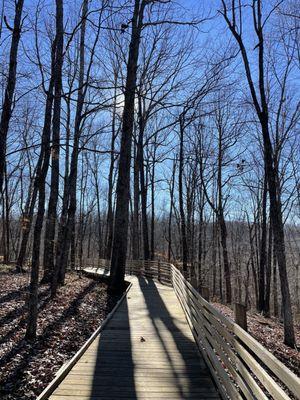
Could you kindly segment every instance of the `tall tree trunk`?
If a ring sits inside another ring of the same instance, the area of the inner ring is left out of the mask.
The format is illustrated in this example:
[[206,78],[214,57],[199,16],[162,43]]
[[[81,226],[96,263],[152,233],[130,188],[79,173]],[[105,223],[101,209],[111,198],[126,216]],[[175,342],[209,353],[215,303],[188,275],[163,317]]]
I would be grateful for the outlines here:
[[279,309],[278,292],[277,273],[277,261],[276,257],[275,244],[273,240],[273,302],[274,316],[277,317],[279,316]]
[[[108,206],[106,226],[106,240],[105,259],[111,259],[111,255],[113,236],[113,226],[114,222],[113,219],[114,215],[113,210],[113,183],[114,173],[115,157],[114,153],[115,147],[115,141],[119,132],[116,128],[116,121],[117,111],[116,106],[117,96],[116,89],[114,95],[114,100],[112,120],[112,131],[111,144],[110,151],[111,149],[110,158],[110,163],[108,181]],[[115,85],[117,85],[117,74],[115,74]]]
[[250,245],[250,262],[253,279],[254,286],[255,300],[255,305],[257,310],[258,308],[258,288],[257,271],[255,267],[255,256],[254,243],[253,245],[254,240],[252,234],[252,230],[255,229],[256,229],[256,223],[254,222],[252,226],[250,224],[248,220],[249,239]]
[[[88,223],[89,228],[88,229],[88,235],[87,252],[87,259],[91,258],[91,245],[93,230],[93,222],[92,218],[89,218]],[[94,255],[93,253],[92,255]],[[99,257],[99,254],[98,255]]]
[[181,115],[179,120],[180,128],[180,138],[179,161],[178,185],[179,210],[180,214],[181,241],[182,253],[183,272],[185,275],[187,274],[188,254],[187,236],[186,231],[186,225],[184,208],[183,189],[183,181],[184,159],[184,124],[183,115]]
[[138,144],[137,155],[139,166],[140,183],[141,203],[142,226],[143,248],[143,256],[144,260],[150,260],[149,238],[148,227],[147,204],[147,191],[148,193],[147,185],[145,181],[144,153],[143,142],[143,131],[144,133],[143,123],[140,123],[139,137]]
[[269,224],[268,245],[268,254],[266,268],[266,281],[265,300],[263,312],[266,317],[270,317],[270,305],[271,285],[272,265],[272,242],[273,244],[272,235],[272,226],[270,222]]
[[224,277],[225,281],[226,297],[226,303],[231,304],[232,300],[231,279],[231,274],[229,261],[228,257],[227,242],[227,229],[223,213],[224,212],[219,210],[219,219],[220,235],[220,239],[222,247],[223,260],[224,268]]
[[291,347],[295,347],[295,338],[289,286],[287,272],[285,245],[285,240],[279,176],[273,155],[273,148],[270,135],[269,126],[269,113],[267,95],[265,72],[264,39],[264,26],[262,12],[262,0],[253,1],[253,23],[258,41],[258,82],[258,90],[254,85],[248,54],[241,35],[236,31],[235,17],[235,13],[242,10],[240,4],[238,8],[232,7],[232,22],[229,18],[225,1],[222,0],[223,8],[223,15],[230,30],[237,42],[239,46],[245,69],[246,76],[253,102],[261,128],[263,142],[265,170],[269,193],[270,203],[270,216],[273,232],[274,247],[279,271],[281,290],[283,308],[284,326],[284,343]]
[[96,170],[94,174],[95,181],[96,195],[97,212],[98,232],[98,241],[97,239],[98,245],[98,255],[99,261],[102,257],[103,252],[102,233],[102,226],[101,215],[100,196],[100,192],[98,180],[98,171]]
[[[39,197],[37,214],[34,228],[31,269],[28,306],[28,317],[26,333],[25,335],[26,339],[30,341],[35,340],[36,336],[38,309],[38,294],[39,272],[41,235],[42,231],[45,207],[45,192],[46,178],[49,166],[50,156],[51,121],[52,113],[53,96],[54,78],[53,80],[55,61],[55,50],[56,44],[54,41],[52,51],[52,59],[51,74],[48,91],[47,93],[42,138],[41,148],[36,170],[36,174],[34,180],[34,187],[33,192],[38,194]],[[34,204],[31,202],[32,213],[34,209]]]
[[[198,284],[202,285],[202,270],[203,270],[202,266],[203,258],[203,225],[204,221],[203,217],[204,209],[204,199],[203,194],[200,190],[199,197],[199,222],[198,245],[198,275],[197,273],[198,279]],[[215,231],[215,223],[213,218],[213,223],[212,227],[213,231],[212,246],[212,260],[213,266],[212,264],[213,271],[215,271],[216,265],[216,248],[215,244],[216,244],[215,238],[216,240]],[[215,295],[215,285],[214,286],[214,290],[213,291]],[[215,283],[215,279],[214,282]]]
[[[88,12],[88,0],[84,0],[82,10],[82,19],[80,35],[79,62],[78,90],[75,119],[73,149],[71,157],[70,170],[68,178],[66,181],[66,194],[67,212],[63,215],[62,216],[60,229],[58,235],[58,239],[56,257],[56,262],[51,285],[51,290],[52,296],[55,296],[57,291],[58,283],[63,285],[65,280],[65,275],[72,238],[75,239],[75,225],[76,203],[76,192],[78,168],[79,143],[81,132],[82,113],[86,89],[84,86],[85,62],[85,45],[86,23],[86,16]],[[74,252],[73,254],[72,262],[75,263]]]
[[5,171],[6,157],[6,152],[7,138],[12,111],[13,99],[15,90],[17,69],[17,58],[19,42],[20,42],[22,22],[22,15],[24,0],[18,0],[16,3],[13,29],[12,30],[12,34],[10,51],[8,71],[6,86],[5,90],[1,116],[0,123],[0,191],[2,194],[3,183]]
[[[219,288],[220,300],[222,304],[224,298],[223,293],[223,279],[222,266],[221,249],[220,239],[218,236],[218,257],[219,281]],[[219,229],[218,231],[219,234]],[[219,228],[219,226],[217,227]]]
[[260,252],[259,276],[259,279],[258,277],[259,285],[258,311],[262,313],[265,308],[265,280],[266,260],[267,230],[267,183],[265,178],[264,180],[262,198],[262,204],[261,229]]
[[[75,269],[76,263],[76,258],[78,237],[76,241],[76,225],[75,218],[70,229],[71,233],[70,234],[70,246],[69,244],[70,249],[68,250],[70,254],[70,269],[73,270]],[[63,278],[62,284],[64,284],[64,280],[65,276],[63,274],[62,280]],[[65,270],[62,272],[65,273]]]
[[[85,200],[86,186],[86,181],[84,175],[83,161],[82,159],[81,168],[81,180],[79,188],[80,195],[79,208],[78,228],[77,231],[77,241],[78,253],[79,265],[80,269],[82,268],[83,264],[83,245],[86,227],[85,215],[84,213],[85,207],[85,203],[84,198]],[[75,266],[75,262],[73,268],[72,264],[72,260],[71,262],[71,268],[72,270]]]
[[4,194],[4,198],[3,211],[5,210],[4,227],[3,225],[4,249],[5,249],[4,254],[4,263],[8,263],[10,259],[10,208],[9,203],[8,184],[7,167],[5,164],[4,178],[5,184],[3,194]]
[[[151,250],[150,259],[154,261],[155,251],[155,164],[156,160],[155,159],[155,152],[156,148],[155,146],[154,151],[151,179]],[[156,145],[157,144],[153,145],[156,146]]]
[[231,269],[229,260],[228,256],[227,239],[227,229],[224,214],[223,204],[222,177],[222,162],[223,158],[222,141],[222,129],[220,126],[219,131],[219,135],[218,142],[219,140],[218,151],[218,168],[217,175],[218,197],[218,203],[217,214],[220,231],[220,239],[222,247],[223,260],[225,285],[226,303],[231,304],[232,300],[231,275]]
[[52,139],[51,160],[52,160],[50,193],[48,205],[48,210],[45,233],[44,246],[44,260],[43,258],[44,271],[43,282],[50,282],[54,269],[54,248],[57,214],[57,209],[59,190],[59,160],[60,138],[61,101],[62,83],[63,50],[64,36],[63,13],[63,0],[56,0],[56,50],[54,76],[54,94],[53,117],[53,128]]
[[5,212],[5,196],[3,192],[2,195],[1,201],[2,211],[2,219],[1,224],[2,222],[1,242],[0,247],[0,251],[3,255],[3,260],[5,260],[6,256],[6,247],[5,228],[6,221]]
[[34,230],[31,270],[31,275],[29,291],[28,323],[25,336],[28,341],[33,341],[36,337],[38,310],[38,291],[39,275],[40,253],[41,234],[42,232],[43,222],[45,207],[45,185],[46,177],[49,165],[50,153],[50,145],[45,151],[43,167],[37,178],[38,193],[39,193],[38,209],[36,219]]
[[[212,292],[213,298],[216,294],[216,272],[217,256],[217,252],[218,232],[218,227],[215,221],[215,219],[213,215],[212,232],[212,262],[213,282],[213,294]],[[200,283],[201,285],[201,280]]]
[[175,159],[173,163],[172,174],[172,179],[170,185],[170,206],[168,222],[168,262],[172,261],[171,260],[172,250],[172,218],[173,214],[174,198],[175,179],[176,171],[176,164]]
[[110,285],[110,289],[114,291],[122,291],[124,288],[124,282],[126,259],[129,216],[130,173],[131,161],[131,150],[133,129],[134,117],[134,106],[137,75],[137,67],[144,11],[146,3],[144,0],[135,0],[133,15],[131,22],[132,28],[127,67],[127,73],[124,98],[124,106],[122,124],[122,129],[118,175],[116,191],[116,206],[113,243],[110,275],[111,279]]
[[133,209],[132,232],[132,256],[135,260],[139,259],[140,255],[140,246],[139,223],[139,216],[140,194],[139,171],[139,161],[138,156],[139,150],[137,144],[134,147],[134,176],[133,181],[134,179],[133,196]]
[[[25,211],[22,217],[22,238],[17,259],[16,268],[17,272],[23,272],[23,268],[26,256],[27,246],[28,242],[33,219],[34,209],[36,202],[38,190],[36,185],[34,185],[34,178],[30,184],[30,187],[28,193],[25,207]],[[34,175],[35,177],[36,172],[40,169],[42,160],[40,155]],[[51,114],[50,99],[45,101],[48,101],[49,105],[48,107]],[[49,93],[50,87],[49,87],[47,98],[53,95]],[[51,121],[51,115],[50,118],[50,123]]]
[[284,328],[284,343],[293,348],[295,344],[295,338],[289,286],[287,272],[285,246],[285,240],[281,201],[280,196],[280,187],[278,171],[274,166],[272,153],[273,154],[272,146],[270,138],[268,122],[268,113],[266,109],[260,116],[264,143],[264,152],[266,167],[266,173],[268,184],[270,200],[270,216],[273,232],[273,236],[276,258],[278,264],[283,308]]
[[[7,171],[6,166],[6,155],[7,139],[10,121],[12,113],[13,99],[16,85],[17,63],[18,48],[21,35],[22,19],[22,15],[24,0],[18,0],[15,4],[15,12],[13,29],[11,29],[12,34],[8,70],[6,85],[4,95],[4,100],[2,106],[2,110],[0,122],[0,193],[2,197],[3,213],[3,234],[4,256],[4,261],[7,262],[9,255],[9,235],[5,234],[5,231],[9,229],[8,226],[9,223],[8,218],[6,203],[8,200],[6,195],[5,197],[5,190],[7,193],[7,183],[3,192],[3,182],[6,178]],[[2,12],[4,12],[4,8],[2,8]]]

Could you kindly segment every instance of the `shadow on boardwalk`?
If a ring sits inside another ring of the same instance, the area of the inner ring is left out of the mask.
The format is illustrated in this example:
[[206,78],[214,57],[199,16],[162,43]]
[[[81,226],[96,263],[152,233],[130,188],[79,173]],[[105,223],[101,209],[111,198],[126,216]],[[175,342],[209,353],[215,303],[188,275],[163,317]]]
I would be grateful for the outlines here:
[[90,399],[137,399],[135,387],[135,379],[134,375],[135,371],[132,353],[132,349],[131,345],[132,341],[129,320],[127,299],[126,296],[116,315],[111,321],[101,335],[97,345],[97,351],[92,382],[92,388],[90,392]]
[[73,399],[92,400],[141,399],[145,400],[156,399],[200,399],[219,399],[218,395],[208,370],[198,351],[178,301],[172,289],[163,286],[145,278],[133,278],[133,285],[128,295],[101,335],[87,351],[65,380],[55,392],[52,398],[58,400],[64,396],[74,394]]
[[[181,399],[219,399],[212,381],[207,367],[198,351],[195,343],[191,336],[186,334],[186,330],[181,326],[182,321],[190,334],[190,330],[186,321],[177,318],[169,312],[169,306],[162,296],[163,290],[158,290],[157,286],[153,280],[148,280],[143,278],[139,278],[139,284],[144,296],[151,321],[157,336],[161,342],[161,346],[168,361],[173,378]],[[162,333],[164,331],[163,327],[169,332],[172,337],[172,342],[175,344],[178,354],[174,362],[173,352],[168,349],[168,340],[165,339]],[[180,358],[183,362],[183,371],[177,367],[176,359]],[[182,372],[185,379],[182,381]]]

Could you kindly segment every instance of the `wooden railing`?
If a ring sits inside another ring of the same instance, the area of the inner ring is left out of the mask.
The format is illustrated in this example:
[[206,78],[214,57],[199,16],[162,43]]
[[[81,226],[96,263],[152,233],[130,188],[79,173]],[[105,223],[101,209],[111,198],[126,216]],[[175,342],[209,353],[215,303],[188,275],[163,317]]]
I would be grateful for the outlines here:
[[[157,279],[162,283],[168,285],[172,286],[172,275],[171,273],[172,265],[168,263],[161,261],[139,260],[127,260],[126,263],[126,269],[125,267],[126,274],[130,275],[143,276],[148,278]],[[85,268],[100,268],[108,270],[110,266],[110,260],[102,259],[86,259],[82,261],[82,266]]]
[[[271,398],[275,400],[281,400],[300,399],[300,379],[255,339],[238,325],[223,315],[202,297],[199,293],[174,265],[165,262],[155,261],[129,260],[126,264],[126,273],[134,275],[157,279],[162,283],[173,286],[175,292],[181,304],[198,346],[214,378],[223,399],[237,400],[241,399],[254,400],[266,400]],[[109,268],[109,260],[101,260],[100,267]],[[93,267],[97,267],[97,264],[93,263]],[[90,266],[88,262],[84,265]]]
[[172,283],[178,298],[181,303],[198,345],[214,377],[223,399],[253,399],[262,400],[272,398],[276,400],[286,400],[294,398],[300,399],[300,379],[256,340],[239,326],[216,310],[212,305],[205,300],[200,295],[175,267],[172,267]]

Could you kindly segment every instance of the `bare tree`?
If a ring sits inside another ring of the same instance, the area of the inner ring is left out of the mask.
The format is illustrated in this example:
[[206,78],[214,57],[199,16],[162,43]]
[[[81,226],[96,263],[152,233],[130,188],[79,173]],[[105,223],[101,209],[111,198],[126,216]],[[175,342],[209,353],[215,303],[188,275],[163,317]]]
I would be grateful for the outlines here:
[[[40,248],[44,214],[45,208],[45,192],[46,178],[49,166],[50,158],[51,121],[52,113],[54,82],[55,56],[56,44],[55,40],[52,47],[52,56],[51,75],[48,89],[46,99],[44,123],[40,153],[36,169],[36,175],[34,181],[34,188],[33,190],[36,197],[38,194],[38,207],[36,219],[34,227],[30,282],[28,308],[28,319],[26,333],[26,339],[30,341],[35,340],[36,336],[38,311],[38,291],[39,277],[40,255]],[[34,205],[32,205],[32,210],[33,212]]]
[[116,191],[116,209],[114,227],[114,235],[112,249],[112,254],[110,276],[111,278],[110,289],[117,291],[123,290],[124,286],[125,267],[127,250],[128,220],[129,222],[129,201],[130,179],[131,152],[134,117],[134,105],[137,75],[137,67],[142,28],[143,24],[144,12],[147,2],[144,0],[135,0],[133,13],[131,23],[132,27],[127,66],[127,74],[124,97],[124,106],[122,124],[121,142],[118,173],[118,177]]
[[51,180],[49,201],[48,206],[48,210],[44,243],[44,271],[43,282],[50,282],[54,269],[54,248],[57,214],[57,207],[59,192],[59,156],[60,142],[61,108],[62,80],[63,55],[64,37],[63,0],[56,0],[56,50],[55,59],[54,82],[54,94],[53,117],[52,142],[51,157],[52,162],[51,171]]
[[[285,247],[284,231],[278,172],[278,169],[274,163],[273,150],[269,127],[269,107],[267,97],[265,66],[265,52],[264,29],[266,21],[263,20],[261,0],[252,0],[253,21],[253,25],[258,41],[258,83],[259,87],[257,92],[254,82],[248,55],[242,35],[242,18],[243,12],[242,5],[233,0],[232,5],[230,18],[228,9],[224,0],[222,0],[223,9],[222,14],[230,31],[238,44],[244,64],[246,77],[255,109],[261,128],[264,150],[265,170],[270,200],[270,214],[274,238],[274,246],[279,269],[284,318],[284,343],[293,348],[295,344],[295,339],[289,287],[287,273]],[[238,22],[238,15],[242,16]],[[240,24],[239,30],[238,23]]]
[[18,0],[15,4],[15,14],[13,28],[9,25],[7,20],[4,18],[8,30],[12,32],[11,44],[10,51],[8,71],[5,92],[0,122],[0,190],[2,194],[3,182],[5,173],[7,136],[8,135],[9,125],[12,113],[12,108],[14,99],[14,95],[16,83],[17,65],[17,58],[22,26],[22,16],[24,0]]

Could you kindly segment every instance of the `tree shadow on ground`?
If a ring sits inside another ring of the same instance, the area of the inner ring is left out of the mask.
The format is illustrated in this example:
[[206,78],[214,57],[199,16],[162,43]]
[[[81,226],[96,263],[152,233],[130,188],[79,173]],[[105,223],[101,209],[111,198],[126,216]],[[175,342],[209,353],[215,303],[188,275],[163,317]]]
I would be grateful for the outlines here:
[[[5,365],[13,361],[14,365],[14,370],[4,378],[0,380],[0,397],[4,396],[5,394],[11,396],[10,399],[14,398],[19,399],[19,396],[15,397],[9,392],[17,392],[22,383],[22,379],[24,378],[24,369],[41,351],[45,351],[47,346],[47,341],[54,335],[59,332],[62,325],[72,318],[78,315],[78,309],[87,294],[94,289],[98,282],[92,281],[91,283],[80,291],[74,300],[72,300],[68,307],[48,324],[45,327],[34,343],[29,343],[24,340],[22,335],[18,341],[14,345],[14,347],[0,358],[0,368],[5,368]],[[39,313],[46,307],[50,300],[50,292],[45,292],[40,300],[39,307]],[[13,332],[17,329],[23,329],[26,323],[26,318],[24,317],[17,326],[16,325],[12,331],[7,332],[6,336],[6,340],[13,335]],[[25,312],[27,306],[22,306],[22,312]],[[16,310],[16,314],[20,314],[20,311]],[[72,345],[70,342],[70,349]]]
[[21,300],[22,297],[28,288],[28,285],[26,285],[18,289],[2,295],[0,297],[0,304],[1,304],[15,300]]

